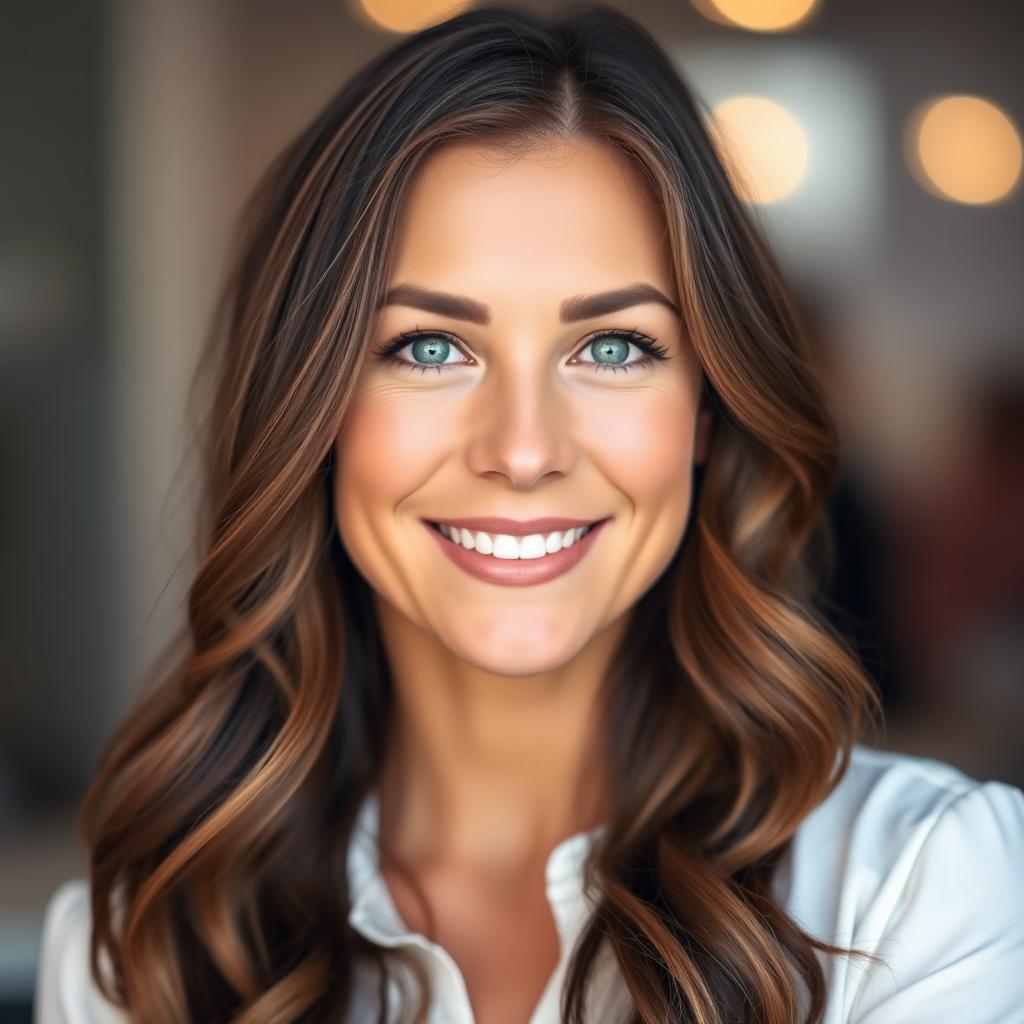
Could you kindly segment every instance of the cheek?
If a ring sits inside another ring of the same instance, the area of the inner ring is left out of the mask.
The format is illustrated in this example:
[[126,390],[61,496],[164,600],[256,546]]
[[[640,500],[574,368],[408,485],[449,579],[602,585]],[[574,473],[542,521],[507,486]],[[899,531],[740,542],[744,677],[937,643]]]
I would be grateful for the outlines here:
[[691,514],[696,404],[683,389],[668,387],[622,396],[617,404],[609,403],[602,418],[590,417],[589,433],[600,441],[590,447],[600,472],[618,492],[619,502],[627,505],[621,528],[623,558],[609,560],[609,586],[616,596],[608,614],[612,619],[624,611],[657,580],[678,550]]
[[414,492],[430,475],[454,427],[443,403],[409,393],[372,392],[362,396],[350,409],[344,428],[336,444],[339,498],[348,503],[358,500],[361,505],[371,505],[389,510],[394,509],[403,496]]
[[388,553],[394,549],[394,511],[405,495],[415,492],[422,480],[430,475],[430,452],[424,444],[424,418],[413,413],[417,403],[394,400],[376,390],[361,393],[349,408],[341,432],[335,442],[335,468],[334,491],[335,523],[341,542],[349,557],[373,589],[380,593],[400,593],[403,570]]
[[335,444],[335,475],[334,490],[335,522],[342,544],[355,564],[377,592],[400,592],[407,568],[395,560],[396,530],[406,526],[396,514],[407,497],[418,493],[436,473],[453,436],[458,436],[458,427],[445,405],[428,395],[386,386],[363,391],[349,408],[343,428]]
[[584,417],[585,435],[591,439],[588,444],[595,460],[607,476],[635,506],[637,517],[650,517],[656,515],[665,502],[685,501],[689,494],[694,444],[694,412],[690,400],[677,388],[664,388],[614,396],[606,402],[588,407]]

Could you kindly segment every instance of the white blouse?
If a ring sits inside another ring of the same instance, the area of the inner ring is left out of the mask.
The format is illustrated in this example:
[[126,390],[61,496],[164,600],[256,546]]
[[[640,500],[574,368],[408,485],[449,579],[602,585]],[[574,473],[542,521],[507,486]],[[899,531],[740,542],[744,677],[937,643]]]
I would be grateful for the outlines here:
[[[848,771],[832,794],[805,819],[775,877],[775,894],[790,915],[815,937],[882,955],[887,965],[824,956],[828,995],[821,1024],[916,1024],[923,1021],[963,1024],[1022,1024],[1024,1020],[1024,792],[1000,782],[976,783],[954,768],[938,762],[855,747]],[[353,899],[351,925],[380,945],[415,947],[435,985],[430,1024],[475,1024],[461,971],[446,949],[404,926],[379,871],[376,856],[377,799],[372,793],[363,805],[346,860]],[[57,889],[46,910],[36,988],[35,1024],[128,1024],[129,1020],[99,994],[88,968],[89,905],[87,880],[70,878]],[[551,852],[546,865],[547,893],[561,940],[561,958],[527,1024],[557,1024],[560,989],[572,944],[580,932],[589,909],[582,893],[581,865],[589,846],[605,826],[564,839]],[[631,1003],[608,947],[603,948],[586,1018],[598,1024],[622,1021]],[[374,978],[357,973],[356,993],[348,1017],[350,1024],[374,1022]]]

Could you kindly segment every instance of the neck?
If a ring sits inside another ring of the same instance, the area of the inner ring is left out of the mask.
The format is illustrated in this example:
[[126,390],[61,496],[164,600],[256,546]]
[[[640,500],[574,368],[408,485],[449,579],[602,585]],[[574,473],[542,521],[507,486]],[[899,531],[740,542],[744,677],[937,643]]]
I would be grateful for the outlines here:
[[513,875],[536,869],[559,842],[606,821],[612,792],[605,767],[600,711],[603,679],[625,624],[623,619],[593,639],[572,661],[539,675],[511,677],[495,675],[463,661],[395,610],[378,606],[378,619],[393,678],[396,702],[391,736],[380,786],[380,834],[382,844],[401,861],[425,869],[440,865],[482,869]]

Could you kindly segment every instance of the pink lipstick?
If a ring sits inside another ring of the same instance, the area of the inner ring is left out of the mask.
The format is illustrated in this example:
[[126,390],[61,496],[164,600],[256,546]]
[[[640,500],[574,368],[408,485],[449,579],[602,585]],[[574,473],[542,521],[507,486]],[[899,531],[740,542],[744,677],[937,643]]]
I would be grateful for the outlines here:
[[506,586],[527,586],[547,582],[567,572],[582,560],[593,546],[600,532],[611,517],[590,524],[585,520],[559,519],[550,518],[521,521],[502,519],[445,519],[447,525],[486,532],[505,533],[520,536],[590,525],[585,534],[569,547],[537,558],[519,559],[504,559],[467,548],[442,534],[436,524],[423,519],[425,525],[449,559],[461,569],[483,581]]

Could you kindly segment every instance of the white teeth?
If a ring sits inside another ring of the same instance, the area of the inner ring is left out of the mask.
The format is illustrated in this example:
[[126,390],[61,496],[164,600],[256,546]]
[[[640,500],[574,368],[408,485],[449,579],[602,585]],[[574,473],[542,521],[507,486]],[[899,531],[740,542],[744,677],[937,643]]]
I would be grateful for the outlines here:
[[494,538],[494,545],[493,556],[502,559],[515,559],[521,557],[526,557],[527,547],[527,542],[535,539],[535,535],[518,539],[514,536],[497,534]]
[[520,536],[487,533],[480,531],[473,532],[465,528],[457,528],[441,523],[438,527],[446,537],[467,549],[502,559],[535,559],[573,545],[589,530],[591,526],[585,526],[543,534]]

